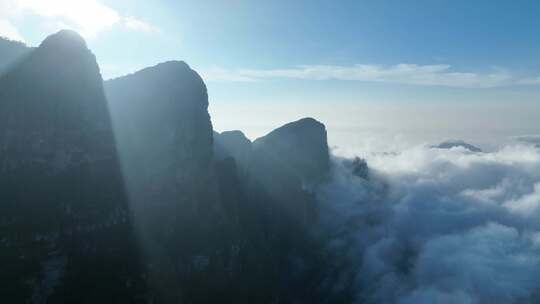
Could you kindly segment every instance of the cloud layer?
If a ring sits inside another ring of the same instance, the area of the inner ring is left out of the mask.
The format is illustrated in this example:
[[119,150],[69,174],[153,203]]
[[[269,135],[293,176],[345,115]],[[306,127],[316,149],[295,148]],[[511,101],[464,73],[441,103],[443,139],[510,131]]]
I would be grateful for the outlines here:
[[523,78],[517,77],[503,70],[497,70],[487,73],[456,71],[449,65],[432,65],[400,64],[389,66],[366,64],[356,64],[351,66],[321,65],[306,65],[285,69],[245,69],[229,70],[215,67],[201,71],[204,78],[209,81],[254,81],[271,78],[278,78],[312,80],[340,80],[391,83],[413,85],[436,86],[468,88],[489,88],[520,84],[521,85],[531,85],[538,84],[537,80],[532,78]]
[[[114,25],[120,25],[127,29],[132,30],[146,32],[159,32],[158,28],[148,23],[131,16],[125,16],[116,10],[96,0],[79,0],[75,1],[67,0],[50,0],[46,1],[38,0],[0,0],[0,36],[4,36],[18,40],[24,40],[15,27],[12,19],[27,16],[37,16],[43,19],[48,32],[64,28],[76,30],[82,35],[87,38],[93,38],[101,32],[111,29]],[[6,23],[12,26],[7,28]]]
[[24,42],[24,40],[22,36],[14,25],[10,22],[8,20],[0,19],[0,37],[9,38],[7,39]]
[[339,254],[344,253],[351,262],[349,274],[353,276],[358,303],[531,303],[540,300],[540,172],[540,151],[531,146],[506,147],[495,153],[471,153],[459,148],[446,150],[417,147],[393,154],[379,154],[370,156],[367,161],[373,169],[368,181],[352,175],[347,160],[335,159],[334,179],[320,191],[325,225],[329,230],[329,249]]

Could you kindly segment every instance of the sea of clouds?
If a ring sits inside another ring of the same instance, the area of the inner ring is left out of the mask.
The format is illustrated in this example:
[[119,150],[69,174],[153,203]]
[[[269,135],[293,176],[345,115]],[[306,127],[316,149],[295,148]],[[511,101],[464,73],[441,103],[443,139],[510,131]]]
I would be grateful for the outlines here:
[[398,303],[402,304],[445,303],[540,303],[540,150],[533,144],[516,143],[489,153],[473,153],[461,148],[437,149],[424,145],[407,148],[398,152],[360,155],[366,158],[370,170],[367,179],[353,174],[351,160],[338,157],[333,158],[333,179],[318,190],[322,219],[328,233],[328,249],[340,255],[345,255],[348,261],[346,276],[352,277],[357,303]]

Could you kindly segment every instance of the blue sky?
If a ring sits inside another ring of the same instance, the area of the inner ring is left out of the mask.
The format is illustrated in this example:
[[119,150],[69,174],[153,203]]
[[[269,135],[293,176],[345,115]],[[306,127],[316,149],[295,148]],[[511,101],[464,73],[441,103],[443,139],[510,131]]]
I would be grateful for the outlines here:
[[[494,111],[518,106],[527,110],[504,122],[493,121],[491,127],[507,126],[510,130],[522,128],[532,132],[540,128],[540,124],[527,117],[540,99],[540,1],[454,0],[378,1],[281,1],[217,1],[185,0],[175,1],[107,0],[0,0],[0,34],[36,45],[48,34],[66,27],[80,31],[97,57],[105,78],[119,76],[166,60],[177,59],[184,60],[202,74],[208,85],[215,124],[224,128],[233,128],[226,121],[234,122],[239,119],[223,119],[217,111],[227,107],[236,111],[253,111],[249,116],[257,122],[266,121],[270,125],[308,113],[325,118],[329,109],[346,113],[338,121],[349,121],[351,125],[364,126],[353,117],[360,115],[373,122],[390,121],[390,117],[366,117],[365,112],[351,114],[353,108],[364,105],[429,107],[434,106],[469,109],[456,111]],[[283,113],[297,113],[253,118],[254,108],[280,104]],[[396,128],[405,128],[418,119],[413,115],[392,120]],[[455,118],[463,127],[468,124],[457,113]],[[435,108],[436,115],[445,115]]]

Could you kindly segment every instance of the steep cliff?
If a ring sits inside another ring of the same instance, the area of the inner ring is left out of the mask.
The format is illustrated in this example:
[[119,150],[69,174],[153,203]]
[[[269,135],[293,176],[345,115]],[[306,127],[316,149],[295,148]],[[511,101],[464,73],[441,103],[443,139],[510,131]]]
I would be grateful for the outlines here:
[[[114,138],[98,66],[94,57],[81,37],[71,31],[62,31],[48,37],[38,48],[32,51],[0,78],[0,193],[0,238],[2,242],[0,276],[7,291],[6,301],[15,303],[28,301],[41,302],[58,297],[64,301],[78,301],[88,296],[86,288],[92,281],[95,298],[106,293],[102,291],[122,277],[130,278],[137,267],[137,255],[131,234],[122,178],[115,148]],[[118,284],[117,295],[128,291]],[[128,252],[134,252],[130,257],[124,257]],[[67,291],[72,292],[68,298]]]

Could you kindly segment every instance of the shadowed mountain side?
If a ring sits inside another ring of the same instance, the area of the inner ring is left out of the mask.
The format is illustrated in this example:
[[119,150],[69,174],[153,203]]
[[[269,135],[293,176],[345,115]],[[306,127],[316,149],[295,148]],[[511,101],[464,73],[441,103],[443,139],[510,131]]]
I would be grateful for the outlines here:
[[301,227],[308,227],[315,222],[317,217],[316,204],[316,197],[305,188],[325,180],[329,173],[329,156],[325,126],[321,123],[311,118],[307,118],[284,125],[252,143],[239,131],[231,131],[220,133],[214,133],[215,139],[214,147],[217,152],[216,158],[233,157],[239,165],[240,172],[244,178],[261,186],[272,199],[273,203],[267,208],[277,208],[275,218],[280,218],[279,212],[284,212],[291,221]]
[[13,41],[0,37],[0,76],[6,72],[11,68],[19,61],[21,60],[32,51],[32,48],[28,47],[23,43],[15,41]]
[[[272,282],[268,282],[265,289],[269,294],[267,300],[280,298],[301,303],[322,302],[348,298],[345,292],[334,292],[324,286],[323,278],[331,276],[330,272],[335,270],[330,264],[330,256],[322,248],[321,240],[315,236],[319,233],[317,204],[315,195],[303,187],[302,179],[296,174],[291,174],[285,153],[283,159],[268,158],[263,150],[253,150],[253,144],[239,131],[228,131],[220,133],[214,132],[214,142],[215,156],[218,161],[218,170],[222,187],[228,193],[227,197],[232,197],[230,190],[236,187],[241,195],[232,200],[224,199],[228,205],[239,210],[236,214],[243,232],[244,243],[252,248],[241,252],[263,260],[269,266],[264,268],[265,275],[272,275],[281,283],[276,285]],[[294,149],[295,143],[291,141],[290,146]],[[321,139],[326,143],[326,137]]]
[[304,186],[324,180],[328,169],[328,150],[324,125],[309,119],[286,125],[253,144],[240,132],[213,133],[209,114],[206,86],[198,74],[182,62],[167,62],[105,83],[107,101],[96,59],[81,37],[70,31],[62,31],[49,37],[0,78],[0,223],[0,278],[4,283],[1,297],[12,303],[79,303],[83,302],[146,303],[301,303],[330,302],[336,296],[324,281],[332,270],[329,256],[317,236],[316,196]]
[[[79,302],[84,299],[100,301],[110,286],[116,286],[108,298],[113,300],[124,297],[136,289],[138,260],[130,230],[122,179],[117,160],[114,140],[100,74],[94,55],[89,51],[81,37],[71,31],[62,31],[48,37],[38,48],[32,51],[0,78],[0,221],[1,259],[0,274],[3,291],[2,300],[13,303],[36,302]],[[122,278],[133,281],[132,287],[126,287]]]
[[[214,133],[214,143],[209,115],[206,88],[200,77],[183,62],[167,62],[124,77],[106,82],[106,86],[135,223],[149,274],[153,297],[165,302],[176,302],[181,299],[199,303],[228,300],[240,303],[268,303],[282,297],[311,302],[316,296],[308,288],[322,278],[313,271],[320,271],[322,263],[314,241],[308,236],[308,228],[287,205],[294,206],[298,200],[311,203],[313,196],[302,191],[300,183],[295,183],[288,203],[277,201],[258,177],[250,178],[245,172],[251,172],[251,143],[239,132]],[[303,264],[303,268],[291,270],[293,260]],[[240,169],[233,157],[239,159]],[[306,211],[295,211],[305,216]]]
[[323,124],[311,118],[305,118],[300,120],[287,124],[254,141],[253,146],[256,153],[276,164],[280,164],[289,171],[289,174],[298,176],[303,182],[310,183],[314,183],[322,181],[328,177],[330,165],[326,129]]
[[227,131],[220,133],[214,132],[214,150],[215,158],[219,160],[224,159],[230,157],[234,158],[239,165],[243,166],[250,162],[253,155],[252,142],[240,131],[237,130],[233,131]]
[[[191,287],[179,288],[174,286],[196,286],[204,283],[198,283],[197,277],[202,276],[206,278],[210,269],[209,263],[217,259],[216,253],[231,239],[228,221],[219,202],[218,186],[213,168],[212,127],[207,109],[208,101],[206,87],[199,75],[183,62],[173,61],[157,65],[105,83],[131,206],[142,251],[145,256],[145,264],[149,272],[152,297],[160,301],[174,303],[186,298],[193,298]],[[212,284],[206,283],[207,289]]]
[[[161,158],[162,165],[167,166],[175,162],[179,164],[191,165],[195,168],[207,166],[212,158],[212,127],[207,109],[208,105],[208,99],[206,87],[198,74],[192,70],[184,62],[172,61],[159,64],[154,67],[144,69],[136,73],[123,77],[107,81],[105,85],[107,94],[115,120],[120,128],[121,135],[128,136],[131,144],[143,149],[140,154],[150,155]],[[166,150],[156,149],[153,145],[166,146]],[[152,155],[162,152],[168,155]]]

